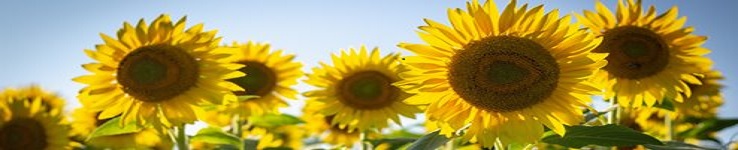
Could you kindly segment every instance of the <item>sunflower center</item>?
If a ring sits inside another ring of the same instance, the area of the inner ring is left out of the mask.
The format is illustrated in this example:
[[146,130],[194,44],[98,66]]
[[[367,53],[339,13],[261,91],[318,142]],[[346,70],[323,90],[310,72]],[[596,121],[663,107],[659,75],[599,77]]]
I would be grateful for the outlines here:
[[539,44],[531,40],[512,36],[499,36],[495,37],[489,37],[469,44],[453,56],[450,66],[448,78],[451,86],[458,95],[466,101],[477,107],[488,111],[501,112],[515,111],[535,105],[548,98],[556,87],[558,81],[559,69],[556,60]]
[[276,86],[277,82],[277,77],[275,72],[264,64],[259,62],[249,61],[244,61],[239,63],[246,65],[238,71],[245,72],[246,76],[228,80],[234,83],[245,89],[245,91],[234,92],[238,95],[253,95],[264,96],[268,94],[273,91]]
[[392,104],[399,95],[399,89],[391,85],[393,81],[391,78],[378,71],[364,71],[362,72],[358,72],[343,79],[338,86],[339,100],[344,104],[357,109],[379,109]]
[[27,118],[15,118],[5,123],[0,129],[0,149],[6,150],[27,149],[45,149],[48,145],[47,141],[47,136],[44,128],[41,123],[33,119]]
[[668,64],[669,60],[669,51],[668,46],[664,40],[657,34],[651,30],[639,27],[631,26],[625,26],[612,29],[604,33],[604,37],[602,42],[595,52],[604,53],[609,53],[607,58],[608,64],[604,69],[616,77],[630,79],[639,79],[652,76],[664,70]]
[[117,79],[122,86],[124,91],[128,94],[139,100],[147,102],[161,102],[172,98],[185,92],[195,85],[199,77],[199,67],[195,58],[194,58],[184,50],[180,48],[168,45],[151,45],[138,48],[125,56],[119,65]]

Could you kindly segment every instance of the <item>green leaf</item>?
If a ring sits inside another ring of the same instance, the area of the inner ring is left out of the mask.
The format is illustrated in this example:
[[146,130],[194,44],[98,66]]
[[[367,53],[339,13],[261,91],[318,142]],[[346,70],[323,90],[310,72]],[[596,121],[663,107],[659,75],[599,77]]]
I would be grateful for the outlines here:
[[244,95],[242,96],[237,96],[238,100],[241,102],[249,100],[254,99],[260,98],[260,96],[254,95]]
[[435,149],[446,143],[451,139],[443,135],[439,135],[440,131],[436,131],[431,133],[430,133],[423,136],[419,139],[411,144],[407,149],[408,150],[424,150]]
[[415,139],[419,138],[423,136],[422,134],[419,134],[411,132],[406,129],[402,129],[400,130],[396,130],[386,135],[383,135],[384,138],[389,138],[387,139],[396,138],[410,138]]
[[253,150],[257,149],[258,143],[259,141],[258,140],[246,139],[244,140],[243,141],[243,149],[246,150]]
[[384,138],[386,139],[370,140],[366,140],[370,143],[375,146],[375,147],[380,145],[381,144],[388,144],[390,145],[388,149],[398,149],[403,146],[413,142],[417,140],[418,139],[412,138]]
[[646,148],[654,150],[719,150],[717,149],[707,148],[694,145],[686,143],[675,141],[668,141],[663,144],[665,145],[656,145],[648,144],[644,145]]
[[675,110],[672,100],[668,99],[663,99],[661,103],[659,103],[661,104],[657,103],[652,106],[655,107],[671,111],[674,111]]
[[646,144],[663,145],[658,139],[626,127],[609,124],[611,125],[597,126],[566,126],[566,134],[562,137],[559,135],[552,132],[547,132],[541,141],[551,144],[556,144],[569,147],[578,148],[589,145],[612,146],[630,146]]
[[249,121],[251,121],[252,125],[259,127],[264,127],[268,128],[286,125],[292,125],[301,123],[305,123],[297,117],[285,114],[265,114],[267,115],[257,116],[253,116],[249,118]]
[[[709,119],[703,120],[699,123],[698,123],[696,127],[683,132],[678,133],[678,137],[692,138],[696,138],[706,140],[715,139],[710,136],[710,134],[717,132],[718,132],[724,129],[735,125],[738,124],[738,119],[727,119],[711,118]],[[717,141],[715,142],[719,142],[721,141]]]
[[228,145],[237,146],[241,145],[240,139],[237,137],[233,135],[223,132],[221,129],[217,128],[210,127],[208,128],[204,128],[200,130],[197,134],[190,139],[192,141],[196,141],[213,144],[217,144]]
[[126,124],[122,126],[121,125],[121,117],[116,117],[112,119],[107,121],[103,124],[98,127],[90,134],[86,140],[87,141],[88,141],[93,138],[104,136],[108,136],[125,134],[138,132],[142,130],[142,128],[138,125],[137,124],[135,120],[131,120]]

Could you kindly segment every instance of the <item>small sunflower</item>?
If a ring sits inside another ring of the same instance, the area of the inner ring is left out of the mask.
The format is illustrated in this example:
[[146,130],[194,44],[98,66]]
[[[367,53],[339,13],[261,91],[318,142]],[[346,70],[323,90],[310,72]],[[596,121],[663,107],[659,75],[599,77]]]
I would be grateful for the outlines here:
[[172,149],[173,143],[166,138],[164,138],[158,134],[155,130],[148,128],[138,132],[116,135],[99,137],[93,138],[88,141],[85,141],[91,132],[95,130],[99,126],[100,126],[110,119],[101,120],[97,119],[99,112],[92,112],[85,108],[79,108],[72,111],[73,120],[71,123],[72,128],[70,134],[74,136],[78,141],[82,141],[87,145],[94,148],[130,149]]
[[442,134],[451,137],[455,131],[469,125],[467,132],[463,135],[463,139],[475,143],[479,143],[485,147],[492,147],[498,140],[504,143],[535,143],[544,132],[544,125],[559,134],[565,134],[564,125],[578,125],[583,119],[580,109],[586,107],[592,96],[600,91],[588,80],[597,70],[606,65],[605,54],[596,54],[590,53],[600,41],[592,35],[579,29],[577,25],[570,24],[571,17],[565,16],[560,19],[558,9],[545,13],[542,5],[529,9],[527,4],[517,8],[515,0],[512,0],[500,15],[493,1],[488,1],[481,6],[476,0],[466,4],[469,10],[453,9],[448,10],[451,27],[426,19],[427,26],[421,26],[418,34],[427,44],[416,44],[402,43],[398,46],[418,55],[406,57],[402,63],[409,65],[410,70],[399,74],[404,80],[395,84],[406,91],[418,94],[404,101],[413,104],[428,104],[426,112],[430,120],[438,122]]
[[688,84],[701,84],[697,77],[699,72],[703,67],[711,65],[711,61],[703,56],[711,51],[700,46],[707,38],[703,36],[692,35],[693,27],[682,28],[687,17],[677,17],[678,7],[673,7],[661,15],[657,15],[653,6],[649,7],[648,12],[644,12],[640,1],[629,0],[624,4],[623,0],[619,0],[615,16],[602,2],[596,2],[596,12],[584,10],[584,16],[577,15],[578,20],[599,37],[603,37],[602,43],[592,52],[603,53],[609,53],[607,59],[608,65],[593,78],[594,82],[605,84],[605,99],[616,99],[621,106],[630,107],[639,107],[644,104],[649,107],[657,103],[661,103],[663,99],[672,99],[678,102],[682,102],[692,94]]
[[703,72],[704,76],[700,79],[701,85],[694,85],[690,84],[689,87],[693,92],[691,97],[685,99],[684,103],[674,103],[674,112],[665,109],[657,108],[631,108],[630,113],[630,118],[634,120],[634,123],[637,123],[638,127],[636,128],[658,137],[666,137],[667,133],[667,128],[664,123],[664,120],[668,113],[674,123],[674,128],[677,133],[689,130],[696,127],[697,124],[685,122],[685,119],[707,119],[717,117],[717,109],[724,103],[719,89],[723,86],[718,82],[723,79],[722,75],[717,71],[713,70]]
[[[245,44],[235,42],[228,47],[234,48],[229,52],[232,54],[231,61],[246,66],[238,70],[247,74],[247,76],[227,80],[241,86],[246,91],[238,91],[234,93],[238,96],[244,96],[248,95],[259,96],[258,98],[241,101],[224,106],[216,111],[211,111],[207,112],[210,119],[203,119],[210,124],[218,126],[226,126],[234,115],[237,114],[242,118],[247,118],[250,116],[257,116],[269,113],[276,113],[279,107],[283,107],[287,105],[284,98],[291,99],[296,99],[297,91],[291,88],[303,74],[301,70],[302,64],[294,61],[295,55],[284,55],[282,50],[271,51],[270,44],[249,42]],[[213,115],[221,115],[217,118]]]
[[215,37],[217,31],[203,31],[203,24],[198,24],[185,30],[186,17],[173,24],[168,15],[162,15],[148,25],[142,18],[135,27],[126,22],[117,33],[118,40],[101,33],[104,44],[97,45],[95,50],[85,50],[86,54],[98,62],[81,65],[93,74],[72,79],[77,82],[87,84],[80,92],[78,97],[84,106],[94,112],[101,112],[98,119],[105,119],[120,115],[124,123],[134,120],[141,125],[152,123],[169,127],[186,123],[191,123],[197,120],[196,109],[203,104],[219,104],[224,100],[235,100],[236,96],[231,92],[244,89],[226,80],[243,76],[242,72],[237,71],[242,65],[227,62],[222,59],[229,56],[218,45],[220,38]]
[[37,85],[33,85],[24,88],[21,90],[9,88],[8,88],[4,90],[4,93],[24,97],[31,97],[40,98],[41,102],[41,105],[45,108],[47,112],[49,112],[53,110],[62,110],[64,109],[65,101],[57,95],[52,93],[47,92]]
[[712,70],[710,71],[706,71],[700,74],[704,75],[700,79],[701,85],[691,84],[687,85],[692,92],[692,95],[681,103],[673,103],[676,110],[676,114],[704,118],[715,117],[717,113],[717,109],[723,104],[723,97],[721,91],[722,86],[720,81],[724,79],[720,71]]
[[303,144],[302,139],[305,132],[295,126],[282,126],[274,128],[268,128],[254,127],[244,131],[244,138],[258,139],[257,149],[274,148],[280,148],[302,149]]
[[65,123],[61,109],[48,109],[50,106],[43,104],[49,101],[42,100],[49,94],[42,91],[35,91],[40,93],[29,95],[22,95],[19,93],[34,93],[30,91],[37,90],[33,87],[29,87],[18,91],[12,90],[3,91],[0,95],[0,149],[9,150],[23,149],[46,150],[60,150],[69,148],[70,144],[68,136],[68,130],[69,126]]
[[358,51],[352,48],[347,51],[342,50],[340,56],[332,55],[333,66],[331,66],[321,63],[322,68],[313,68],[313,74],[308,75],[307,83],[319,88],[319,89],[307,92],[304,95],[309,98],[309,101],[315,101],[314,109],[326,116],[332,116],[329,122],[333,125],[337,125],[341,128],[345,128],[349,131],[359,130],[364,131],[371,129],[380,129],[388,126],[388,121],[390,119],[396,123],[400,123],[399,115],[411,118],[414,118],[414,114],[422,111],[416,106],[401,102],[410,95],[391,84],[400,80],[398,73],[404,69],[398,61],[399,54],[390,54],[380,58],[379,49],[375,48],[368,54],[366,47],[362,46]]
[[316,103],[314,102],[308,102],[303,110],[302,119],[307,120],[305,126],[306,130],[310,133],[311,136],[318,136],[326,143],[339,146],[346,146],[350,147],[356,142],[360,140],[361,133],[355,130],[351,131],[347,128],[339,128],[338,125],[332,125],[332,121],[334,116],[326,116],[318,112],[313,105]]

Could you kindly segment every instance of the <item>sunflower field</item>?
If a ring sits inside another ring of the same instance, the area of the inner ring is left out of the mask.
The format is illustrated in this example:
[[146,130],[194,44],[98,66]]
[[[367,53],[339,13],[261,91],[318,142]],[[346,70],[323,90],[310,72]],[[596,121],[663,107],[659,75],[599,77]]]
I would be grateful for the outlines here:
[[[225,150],[354,149],[366,150],[405,149],[411,150],[454,149],[474,150],[479,149],[533,149],[537,150],[580,149],[610,150],[615,149],[738,149],[738,131],[732,130],[738,122],[732,93],[722,91],[730,88],[725,79],[735,72],[716,58],[731,59],[730,49],[709,47],[708,35],[704,35],[679,11],[686,6],[654,5],[637,0],[592,1],[584,8],[569,12],[556,8],[580,2],[570,1],[519,1],[469,0],[460,9],[446,5],[428,4],[441,18],[414,18],[413,29],[390,33],[361,36],[360,40],[390,39],[393,46],[358,45],[319,48],[323,50],[280,48],[279,44],[257,40],[260,35],[297,39],[306,43],[346,41],[342,28],[359,31],[388,27],[396,19],[351,17],[364,11],[380,14],[384,10],[405,9],[408,14],[429,15],[387,4],[385,8],[362,9],[359,5],[371,5],[366,2],[341,2],[358,8],[313,8],[296,4],[284,4],[285,9],[261,13],[257,1],[245,15],[248,23],[267,28],[295,28],[301,32],[268,33],[232,27],[232,31],[253,33],[253,38],[229,37],[232,33],[211,27],[230,23],[229,18],[199,18],[183,9],[172,9],[177,16],[169,12],[150,14],[111,6],[70,10],[89,15],[89,20],[70,24],[36,23],[38,29],[68,27],[75,35],[39,35],[29,32],[28,37],[52,36],[58,41],[35,41],[34,45],[42,46],[75,41],[88,44],[72,49],[54,49],[75,56],[75,65],[60,66],[61,70],[81,70],[34,73],[28,77],[64,76],[72,86],[46,85],[48,78],[1,82],[0,101],[0,150],[45,150],[68,149],[78,150],[135,149]],[[367,20],[364,26],[335,28],[317,27],[313,21],[325,21],[328,17],[307,11],[312,17],[293,17],[268,21],[251,21],[247,19],[267,18],[286,14],[299,16],[298,6],[305,10],[336,9],[350,17],[330,21],[325,24]],[[131,13],[126,16],[138,19],[104,23],[118,25],[113,28],[106,28],[95,38],[70,38],[99,30],[83,27],[88,23],[99,23],[94,17],[104,17],[100,10]],[[23,65],[20,70],[45,70],[10,57],[8,62],[19,62],[2,68],[5,73],[23,77],[12,70],[18,65]],[[68,59],[50,53],[32,57],[34,63],[56,63],[54,59]],[[33,9],[75,8],[66,3],[57,6],[27,7]],[[228,10],[232,7],[214,8],[202,2],[203,10],[218,12]],[[20,26],[9,23],[4,29],[12,36]],[[320,55],[312,62],[299,59],[303,55]],[[708,19],[729,20],[735,13]],[[205,26],[209,19],[229,20]],[[40,13],[51,19],[62,15]],[[13,45],[15,37],[1,40]],[[73,91],[73,95],[59,94],[63,90]],[[395,35],[414,34],[415,39]],[[713,51],[727,56],[708,56]],[[22,12],[19,7],[8,12]],[[238,40],[225,41],[225,37]]]

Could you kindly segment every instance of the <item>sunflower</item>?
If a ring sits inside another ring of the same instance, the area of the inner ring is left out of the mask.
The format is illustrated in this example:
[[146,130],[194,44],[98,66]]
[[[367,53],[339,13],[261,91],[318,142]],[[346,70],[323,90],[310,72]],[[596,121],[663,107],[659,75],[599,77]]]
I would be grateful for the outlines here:
[[185,30],[186,16],[173,24],[168,15],[162,15],[148,25],[142,18],[135,27],[126,22],[118,32],[118,40],[101,33],[104,44],[97,45],[95,50],[85,50],[86,54],[98,62],[83,64],[83,68],[93,73],[72,79],[77,82],[87,84],[80,92],[78,97],[84,106],[94,112],[101,112],[97,119],[106,119],[120,115],[124,124],[131,121],[137,121],[139,125],[152,124],[167,127],[193,122],[198,119],[195,110],[204,104],[218,104],[224,100],[236,100],[235,95],[231,92],[244,89],[226,80],[243,76],[242,72],[236,71],[244,65],[227,62],[222,59],[229,56],[218,45],[220,38],[215,37],[216,31],[203,31],[203,24],[198,24]]
[[703,118],[715,117],[717,113],[717,108],[723,104],[723,97],[720,91],[722,87],[720,81],[724,79],[720,71],[713,70],[701,72],[704,76],[700,78],[701,85],[691,84],[687,85],[692,92],[692,94],[689,98],[685,99],[683,103],[673,103],[676,110],[676,114],[689,116]]
[[352,48],[347,52],[342,50],[340,56],[332,55],[333,66],[331,66],[321,63],[322,68],[313,68],[313,74],[308,74],[308,78],[305,82],[319,88],[317,90],[309,91],[304,94],[311,101],[315,101],[314,109],[326,116],[332,116],[329,122],[333,125],[338,125],[339,128],[345,128],[349,131],[359,130],[364,131],[371,129],[380,129],[388,126],[388,121],[390,119],[396,123],[400,123],[399,115],[411,118],[414,118],[414,114],[422,111],[416,106],[401,102],[410,95],[391,84],[400,80],[398,73],[405,68],[398,62],[399,54],[390,54],[380,58],[379,49],[375,48],[368,54],[366,47],[362,46],[358,51]]
[[332,121],[335,116],[326,116],[318,112],[315,106],[316,102],[308,102],[303,110],[302,119],[307,120],[305,126],[306,130],[310,133],[310,136],[318,136],[326,143],[339,146],[352,146],[356,142],[360,140],[361,132],[356,131],[356,128],[352,131],[347,128],[339,128],[338,125],[333,125]]
[[65,101],[57,95],[52,93],[47,92],[39,86],[37,85],[33,85],[26,87],[21,90],[9,88],[8,88],[3,91],[7,94],[14,93],[10,95],[15,95],[23,97],[36,97],[41,99],[41,105],[45,107],[47,112],[49,112],[55,109],[62,110],[64,109]]
[[68,137],[68,130],[69,126],[65,122],[61,109],[47,109],[51,106],[44,105],[44,96],[49,94],[42,91],[35,91],[40,93],[32,95],[24,95],[19,93],[33,93],[35,87],[31,87],[18,90],[7,90],[0,94],[0,149],[14,150],[17,149],[39,149],[53,150],[58,149],[60,150],[69,148],[70,144]]
[[404,58],[403,63],[408,65],[411,70],[399,74],[404,79],[396,84],[406,91],[418,94],[404,101],[413,104],[428,104],[426,113],[431,121],[437,121],[441,129],[441,134],[451,137],[455,131],[470,126],[462,139],[476,143],[480,143],[485,147],[491,147],[498,141],[505,143],[535,143],[543,133],[544,125],[559,134],[565,134],[564,125],[579,124],[583,119],[580,109],[586,107],[592,96],[600,91],[588,80],[596,70],[606,65],[605,54],[596,54],[590,53],[599,41],[592,35],[579,29],[570,23],[571,18],[567,15],[560,19],[558,9],[545,13],[542,5],[529,9],[527,4],[516,8],[516,1],[511,1],[500,15],[494,2],[488,1],[481,6],[476,0],[466,4],[469,10],[452,9],[448,11],[451,27],[426,19],[427,26],[421,26],[419,36],[426,44],[402,43],[398,46],[418,55]]
[[279,107],[283,107],[287,105],[284,98],[292,99],[296,99],[297,91],[289,87],[297,84],[297,78],[300,78],[303,74],[301,70],[302,64],[298,62],[294,62],[295,55],[284,55],[282,50],[271,51],[270,44],[249,42],[245,44],[234,42],[230,47],[234,49],[228,52],[232,53],[231,62],[246,65],[239,70],[248,76],[227,80],[236,84],[245,89],[245,91],[239,91],[234,93],[238,96],[244,96],[248,95],[259,96],[258,98],[246,100],[221,107],[216,111],[208,111],[207,113],[210,119],[203,119],[210,124],[218,126],[226,126],[236,113],[242,118],[247,118],[250,116],[257,116],[269,113],[276,113]]
[[674,130],[678,133],[697,127],[697,123],[685,121],[688,119],[709,119],[717,116],[717,109],[724,103],[719,89],[723,86],[718,82],[723,79],[722,75],[718,71],[712,70],[701,72],[705,75],[700,79],[701,85],[694,85],[690,84],[689,87],[693,92],[691,97],[687,98],[683,103],[674,103],[674,112],[660,108],[631,108],[629,117],[633,122],[637,124],[637,129],[658,137],[666,137],[667,133],[667,128],[664,123],[664,120],[668,113],[674,123]]
[[691,95],[689,84],[700,84],[697,73],[705,67],[711,65],[710,60],[702,56],[711,51],[700,46],[705,42],[706,37],[691,34],[695,30],[691,27],[682,28],[687,17],[677,17],[678,7],[673,7],[661,15],[657,15],[653,6],[649,7],[648,12],[643,12],[641,1],[628,0],[625,5],[623,0],[619,0],[616,15],[600,2],[596,2],[596,12],[584,11],[584,16],[577,15],[578,20],[599,37],[603,37],[602,43],[592,52],[603,53],[609,53],[607,59],[608,65],[593,78],[594,82],[605,84],[605,99],[616,99],[621,106],[628,107],[653,106],[656,102],[661,103],[663,99],[672,99],[680,103]]
[[147,128],[139,132],[116,135],[97,137],[85,141],[91,132],[110,119],[101,120],[97,119],[99,112],[91,112],[84,108],[79,108],[72,111],[73,120],[71,124],[72,128],[70,134],[74,136],[79,141],[84,141],[88,146],[96,148],[128,149],[172,149],[173,143],[168,139],[161,136],[154,130],[150,128]]

